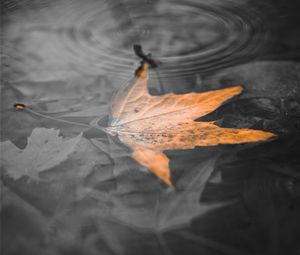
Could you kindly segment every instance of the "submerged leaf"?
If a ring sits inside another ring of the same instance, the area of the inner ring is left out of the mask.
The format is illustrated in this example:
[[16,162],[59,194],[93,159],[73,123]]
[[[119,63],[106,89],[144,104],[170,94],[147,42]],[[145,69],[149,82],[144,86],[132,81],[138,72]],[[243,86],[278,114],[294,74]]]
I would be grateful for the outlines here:
[[172,186],[169,167],[169,158],[164,154],[164,150],[189,149],[199,146],[214,146],[220,144],[233,144],[262,141],[274,136],[272,133],[257,130],[247,129],[243,129],[223,128],[218,126],[213,122],[196,122],[195,119],[206,115],[215,110],[227,100],[241,93],[242,87],[238,86],[202,93],[191,93],[179,95],[171,93],[159,96],[153,96],[149,94],[147,86],[148,82],[148,64],[144,63],[142,69],[137,73],[134,81],[118,93],[112,105],[112,120],[109,127],[105,130],[112,135],[118,135],[119,139],[133,150],[132,157],[164,181],[167,185]]
[[20,149],[9,141],[1,142],[1,149],[3,156],[3,161],[2,163],[6,171],[15,181],[23,176],[28,176],[32,179],[39,180],[39,172],[46,170],[58,165],[68,158],[69,155],[74,152],[75,147],[79,142],[82,136],[82,134],[68,140],[64,140],[59,134],[59,130],[40,128],[35,128],[29,138],[25,149]]
[[135,191],[131,185],[126,190],[122,189],[112,197],[113,207],[111,215],[122,222],[132,227],[144,230],[153,230],[157,232],[162,232],[188,225],[192,219],[203,216],[210,211],[232,203],[232,201],[223,201],[211,203],[205,203],[200,200],[204,189],[215,168],[215,163],[218,156],[215,156],[196,165],[189,170],[177,183],[178,187],[175,192],[158,192],[154,189],[148,189]]

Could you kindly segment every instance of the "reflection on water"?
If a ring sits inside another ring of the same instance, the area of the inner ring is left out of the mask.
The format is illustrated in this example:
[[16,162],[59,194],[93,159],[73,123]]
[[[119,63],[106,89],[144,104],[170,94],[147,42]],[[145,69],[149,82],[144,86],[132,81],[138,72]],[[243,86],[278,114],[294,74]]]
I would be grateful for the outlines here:
[[[8,139],[22,149],[26,146],[27,138],[35,127],[57,128],[64,137],[74,137],[83,131],[83,137],[76,153],[62,164],[40,174],[41,182],[34,182],[25,177],[16,181],[10,178],[5,169],[1,180],[4,184],[2,214],[4,225],[3,254],[43,254],[47,255],[70,254],[100,255],[179,254],[268,254],[273,255],[298,254],[299,218],[299,149],[300,107],[299,64],[291,61],[273,62],[265,60],[297,60],[299,36],[296,24],[297,16],[289,5],[280,0],[256,2],[245,0],[84,0],[4,0],[2,23],[2,93],[1,98],[2,140]],[[113,93],[132,76],[139,61],[132,51],[133,44],[141,44],[146,53],[150,52],[161,64],[150,76],[150,93],[205,91],[242,83],[246,90],[241,96],[208,116],[206,120],[218,120],[218,124],[227,127],[246,127],[278,133],[278,139],[269,143],[205,148],[182,151],[167,151],[173,180],[177,189],[174,193],[170,192],[152,176],[131,159],[129,149],[119,143],[117,137],[109,141],[106,135],[97,130],[61,123],[15,111],[11,108],[17,101],[52,116],[87,123],[98,116],[105,126]],[[210,177],[203,169],[209,169],[214,172]],[[286,22],[293,33],[283,26]],[[216,154],[220,156],[215,165]]]
[[135,43],[141,44],[149,52],[163,63],[162,75],[175,76],[190,75],[196,71],[203,72],[227,66],[254,55],[261,47],[267,35],[263,28],[259,11],[250,7],[245,7],[242,2],[234,1],[173,1],[130,1],[126,2],[118,1],[57,1],[46,3],[39,10],[31,9],[31,5],[25,1],[19,13],[8,17],[9,21],[5,33],[8,38],[5,50],[10,57],[15,56],[13,64],[16,70],[18,79],[26,79],[42,80],[72,76],[78,73],[87,74],[95,74],[111,72],[117,72],[126,75],[131,70],[134,58],[131,46]]

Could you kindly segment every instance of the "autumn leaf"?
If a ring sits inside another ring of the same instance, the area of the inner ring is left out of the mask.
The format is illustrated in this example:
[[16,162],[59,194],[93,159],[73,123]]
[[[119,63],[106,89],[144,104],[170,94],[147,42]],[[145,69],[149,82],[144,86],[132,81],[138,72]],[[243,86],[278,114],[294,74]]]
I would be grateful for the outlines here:
[[206,115],[218,108],[225,101],[242,92],[242,86],[236,86],[218,90],[201,93],[190,93],[181,95],[170,93],[159,96],[150,95],[147,87],[148,79],[148,64],[144,63],[142,67],[137,73],[133,82],[123,89],[118,92],[112,104],[112,119],[109,127],[105,128],[107,132],[113,135],[117,135],[121,141],[133,150],[132,157],[138,162],[156,175],[168,185],[173,186],[170,178],[169,159],[164,153],[165,150],[189,149],[199,146],[213,146],[221,144],[237,144],[241,143],[262,141],[274,136],[272,133],[256,130],[246,129],[223,128],[218,126],[213,122],[198,122],[194,120]]
[[2,163],[7,173],[15,180],[19,179],[23,176],[28,176],[32,179],[37,180],[39,179],[39,172],[46,170],[58,165],[67,159],[70,154],[73,153],[76,146],[79,142],[82,136],[82,134],[68,140],[64,140],[59,134],[59,130],[40,128],[35,128],[29,138],[25,149],[20,149],[9,141],[1,142],[1,148],[3,159]]

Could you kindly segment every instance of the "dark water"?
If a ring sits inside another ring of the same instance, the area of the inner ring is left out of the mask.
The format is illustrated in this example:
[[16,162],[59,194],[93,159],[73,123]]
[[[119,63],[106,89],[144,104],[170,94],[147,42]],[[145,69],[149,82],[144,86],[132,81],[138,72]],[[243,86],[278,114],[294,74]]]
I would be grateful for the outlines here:
[[[39,254],[43,255],[70,254],[131,254],[167,255],[176,254],[248,254],[293,255],[300,254],[299,238],[300,234],[299,208],[300,184],[300,81],[300,30],[299,1],[194,0],[176,1],[145,0],[141,1],[65,0],[30,0],[9,1],[3,0],[1,4],[2,13],[1,58],[1,133],[2,141],[9,140],[21,149],[25,148],[33,129],[39,127],[59,129],[64,138],[73,138],[83,131],[83,137],[72,155],[61,164],[39,173],[38,179],[32,180],[27,176],[14,180],[6,166],[2,164],[1,254]],[[25,103],[37,111],[69,121],[88,123],[98,116],[105,126],[109,111],[108,107],[115,92],[131,78],[139,62],[132,49],[134,44],[139,44],[161,64],[150,75],[150,92],[157,95],[171,91],[178,93],[199,92],[240,84],[246,89],[241,96],[229,102],[201,120],[218,120],[218,124],[225,127],[244,127],[269,131],[277,134],[277,138],[271,141],[253,144],[197,148],[193,150],[168,151],[173,182],[177,188],[176,192],[170,191],[153,176],[131,159],[129,149],[97,130],[41,118],[25,112],[18,112],[12,108],[16,102]],[[94,144],[95,138],[102,142]],[[207,169],[212,169],[208,176]]]

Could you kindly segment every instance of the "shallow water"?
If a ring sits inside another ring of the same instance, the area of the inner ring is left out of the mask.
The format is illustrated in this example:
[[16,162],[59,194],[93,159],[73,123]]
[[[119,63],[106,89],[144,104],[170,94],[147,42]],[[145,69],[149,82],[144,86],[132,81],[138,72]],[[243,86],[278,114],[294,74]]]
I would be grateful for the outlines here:
[[[65,139],[72,139],[82,132],[83,136],[73,153],[62,163],[38,174],[34,181],[25,174],[16,181],[7,167],[2,166],[2,254],[131,254],[203,254],[207,255],[218,254],[299,254],[299,173],[300,87],[299,82],[300,32],[299,1],[286,1],[206,0],[166,1],[152,0],[139,1],[69,0],[30,0],[8,1],[2,2],[2,48],[1,141],[9,140],[21,149],[25,148],[32,130],[38,127],[58,129]],[[218,124],[225,127],[244,127],[269,131],[278,135],[273,141],[252,144],[197,148],[193,150],[167,151],[176,192],[169,190],[130,157],[130,150],[115,138],[108,137],[99,130],[44,118],[13,109],[15,102],[24,103],[36,111],[54,118],[87,124],[99,117],[101,125],[107,125],[110,105],[115,92],[131,78],[140,61],[133,51],[133,44],[140,44],[160,65],[151,71],[149,89],[152,94],[200,92],[241,84],[245,87],[243,94],[200,120],[218,120]]]

